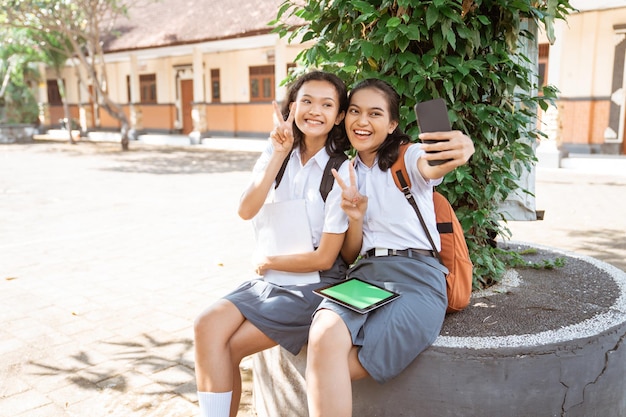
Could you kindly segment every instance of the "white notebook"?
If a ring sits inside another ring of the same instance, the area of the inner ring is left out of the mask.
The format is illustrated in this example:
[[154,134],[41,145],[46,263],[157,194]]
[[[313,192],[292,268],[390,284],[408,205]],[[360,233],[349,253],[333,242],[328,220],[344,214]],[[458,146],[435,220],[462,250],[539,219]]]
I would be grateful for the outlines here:
[[[256,237],[256,256],[264,256],[287,255],[314,251],[311,232],[304,199],[270,203],[266,203],[255,217],[253,221]],[[263,277],[267,281],[279,285],[287,285],[315,283],[320,281],[319,272],[298,273],[268,270]]]

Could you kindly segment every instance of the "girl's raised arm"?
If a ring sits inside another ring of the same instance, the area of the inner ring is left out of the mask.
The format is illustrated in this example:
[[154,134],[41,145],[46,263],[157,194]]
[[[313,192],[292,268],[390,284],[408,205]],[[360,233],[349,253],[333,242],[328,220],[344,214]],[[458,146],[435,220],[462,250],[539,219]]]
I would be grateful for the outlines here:
[[253,180],[241,196],[238,212],[239,216],[244,220],[248,220],[254,217],[262,207],[266,199],[272,185],[284,160],[292,149],[294,141],[293,130],[294,112],[290,111],[288,118],[284,120],[278,104],[274,101],[273,103],[276,120],[276,124],[274,129],[270,134],[273,151],[269,161],[264,171]]
[[332,173],[342,190],[342,197],[341,208],[347,213],[349,224],[341,251],[341,255],[345,261],[349,264],[353,263],[359,255],[362,245],[363,237],[362,225],[367,207],[367,197],[360,194],[358,191],[354,161],[349,163],[350,185],[346,185],[335,169]]

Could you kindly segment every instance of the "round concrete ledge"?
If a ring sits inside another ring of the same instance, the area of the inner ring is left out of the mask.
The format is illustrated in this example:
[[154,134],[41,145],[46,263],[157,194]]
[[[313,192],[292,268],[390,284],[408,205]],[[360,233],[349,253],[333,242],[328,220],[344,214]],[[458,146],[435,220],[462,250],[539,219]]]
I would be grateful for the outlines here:
[[[494,292],[473,294],[471,306],[466,311],[448,316],[440,337],[398,377],[382,386],[370,379],[353,382],[353,416],[488,417],[596,417],[626,417],[626,273],[598,260],[551,248],[535,246],[543,258],[566,257],[566,266],[552,271],[520,270],[519,275]],[[307,416],[304,372],[306,361],[306,348],[295,357],[278,347],[254,356],[254,401],[259,417]]]

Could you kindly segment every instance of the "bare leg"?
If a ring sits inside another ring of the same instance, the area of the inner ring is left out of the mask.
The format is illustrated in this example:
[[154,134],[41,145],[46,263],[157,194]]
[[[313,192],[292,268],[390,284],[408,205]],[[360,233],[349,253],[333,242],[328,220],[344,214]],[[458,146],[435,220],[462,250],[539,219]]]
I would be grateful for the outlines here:
[[306,378],[309,413],[310,417],[352,417],[352,387],[351,380],[362,378],[368,374],[360,364],[357,357],[357,348],[353,346],[349,332],[344,323],[337,314],[329,310],[322,310],[317,312],[310,330],[307,357]]
[[198,391],[205,392],[227,392],[232,390],[233,382],[232,361],[230,357],[229,340],[245,319],[234,305],[226,300],[220,300],[199,315],[194,324],[195,342],[195,364],[196,380]]
[[196,360],[195,367],[197,387],[198,391],[219,393],[232,391],[231,412],[231,417],[236,416],[240,402],[241,392],[241,379],[239,364],[244,357],[275,345],[276,343],[271,340],[244,318],[234,304],[226,300],[220,300],[203,312],[196,320],[194,328],[195,334],[195,352]]
[[230,341],[230,346],[231,356],[233,363],[233,391],[230,416],[235,417],[239,408],[241,398],[242,386],[241,374],[239,365],[245,357],[272,347],[278,344],[268,337],[251,323],[246,320],[232,337]]

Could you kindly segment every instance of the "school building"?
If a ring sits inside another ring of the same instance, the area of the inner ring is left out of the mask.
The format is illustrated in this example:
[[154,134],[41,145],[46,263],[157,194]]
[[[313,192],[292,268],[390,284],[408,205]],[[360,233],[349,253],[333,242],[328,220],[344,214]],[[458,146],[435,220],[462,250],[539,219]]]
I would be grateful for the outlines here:
[[581,153],[626,154],[626,144],[624,140],[624,131],[626,120],[626,75],[625,71],[626,47],[626,0],[571,0],[570,3],[580,11],[568,16],[567,22],[558,22],[556,26],[556,41],[554,45],[540,44],[539,71],[545,74],[547,83],[554,85],[559,89],[555,127],[558,146],[565,151]]
[[[268,22],[275,18],[281,0],[194,0],[182,3],[177,0],[161,0],[157,2],[144,2],[130,9],[129,18],[119,21],[116,25],[119,36],[111,36],[105,44],[106,69],[110,98],[122,106],[133,128],[139,133],[156,133],[199,134],[203,137],[210,136],[265,137],[272,128],[272,99],[282,100],[286,89],[279,85],[301,49],[302,45],[289,45],[272,32]],[[120,128],[119,122],[98,105],[98,100],[93,99],[94,86],[81,84],[75,68],[69,66],[62,72],[72,118],[79,122],[83,131],[114,131]],[[41,123],[48,128],[57,125],[64,116],[61,99],[53,71],[47,69],[47,86],[42,98],[46,105],[45,119]]]
[[[134,131],[143,133],[185,134],[198,136],[265,137],[272,128],[272,100],[282,100],[286,89],[280,85],[304,45],[288,43],[273,32],[267,23],[275,18],[282,0],[192,0],[182,3],[175,0],[162,0],[132,7],[128,18],[117,22],[117,36],[111,36],[105,45],[109,98],[122,105]],[[556,22],[556,44],[550,45],[542,33],[539,40],[539,73],[541,82],[554,85],[559,89],[557,106],[541,117],[544,131],[566,152],[625,154],[626,91],[626,0],[571,0],[571,4],[580,10],[568,16],[567,22]],[[83,131],[116,131],[120,123],[102,109],[89,93],[94,91],[93,86],[80,84],[75,68],[68,66],[63,72],[71,114],[80,124]],[[40,99],[45,105],[41,122],[44,127],[56,127],[64,113],[53,71],[47,70],[47,86],[40,89]]]

